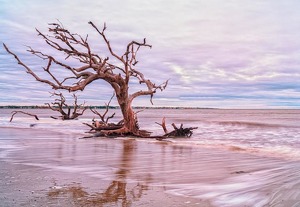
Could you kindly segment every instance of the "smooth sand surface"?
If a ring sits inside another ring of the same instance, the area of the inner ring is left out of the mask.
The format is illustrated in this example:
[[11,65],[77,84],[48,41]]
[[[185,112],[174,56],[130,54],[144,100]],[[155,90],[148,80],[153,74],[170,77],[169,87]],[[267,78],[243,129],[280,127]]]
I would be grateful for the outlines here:
[[[151,184],[151,172],[145,172],[136,178],[131,177],[131,163],[135,160],[134,156],[139,156],[133,152],[139,147],[139,143],[133,140],[125,140],[93,139],[84,140],[58,133],[29,129],[0,128],[2,146],[0,152],[0,207],[25,206],[143,206],[211,206],[208,202],[201,199],[173,195],[166,193],[166,189],[163,184]],[[134,163],[147,168],[146,163]]]
[[0,128],[1,139],[0,156],[0,206],[142,206],[146,207],[157,206],[297,206],[299,199],[299,162],[249,154],[238,148],[233,148],[228,150],[208,148],[201,146],[184,145],[176,144],[166,141],[123,139],[107,139],[103,138],[79,139],[79,135],[58,133],[36,129],[24,129]]
[[37,206],[41,207],[52,206],[150,206],[210,206],[208,202],[200,201],[202,200],[178,196],[164,193],[164,187],[145,186],[114,181],[110,182],[83,176],[77,174],[56,172],[52,171],[46,171],[38,167],[26,166],[18,164],[10,164],[0,161],[1,170],[0,173],[1,178],[0,187],[0,199],[1,207],[26,206]]

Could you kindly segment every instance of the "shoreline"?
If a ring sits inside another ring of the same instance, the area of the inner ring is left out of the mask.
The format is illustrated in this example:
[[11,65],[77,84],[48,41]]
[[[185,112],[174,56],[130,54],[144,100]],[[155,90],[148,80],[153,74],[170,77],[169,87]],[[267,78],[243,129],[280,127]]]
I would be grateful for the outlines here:
[[[142,206],[147,207],[159,205],[164,201],[164,206],[206,206],[210,207],[229,206],[263,206],[267,205],[280,206],[295,205],[300,199],[300,177],[299,173],[300,165],[298,161],[288,161],[283,159],[267,157],[222,149],[210,149],[186,145],[178,145],[167,142],[140,141],[133,139],[109,139],[105,138],[79,139],[72,134],[45,131],[35,128],[24,129],[10,128],[0,128],[1,155],[0,162],[1,172],[0,201],[5,206],[30,206],[34,205],[43,206],[55,206],[62,204],[69,206],[91,206],[95,204],[109,206],[122,206],[124,202],[128,206]],[[6,147],[5,143],[10,143]]]
[[[1,170],[0,173],[1,178],[0,199],[1,206],[5,207],[18,206],[38,206],[42,207],[57,206],[71,206],[76,207],[85,206],[89,207],[96,206],[142,206],[146,207],[155,206],[160,206],[162,202],[166,206],[181,206],[186,207],[190,206],[213,207],[208,201],[172,195],[165,193],[164,188],[156,186],[140,186],[135,184],[118,182],[110,182],[88,177],[90,178],[83,177],[69,173],[54,171],[48,171],[40,167],[28,166],[20,164],[12,164],[4,161],[0,161]],[[133,196],[127,195],[125,193],[134,195]]]
[[[209,109],[207,110],[211,109],[215,110],[220,108],[199,107],[188,107],[170,106],[134,106],[131,108],[136,109],[202,109],[204,110]],[[19,105],[0,105],[0,109],[44,109],[51,110],[48,106],[38,105],[23,105],[25,106]],[[97,106],[99,105],[92,105],[88,106],[81,107],[83,108],[87,108],[102,109],[106,109],[107,106],[103,105]],[[116,105],[117,106],[108,106],[108,109],[120,109],[120,106]],[[74,108],[74,106],[71,106],[69,107]],[[64,109],[68,107],[63,107]]]
[[[0,202],[3,207],[18,206],[104,206],[142,206],[146,207],[155,206],[160,206],[162,202],[167,206],[176,206],[181,207],[196,206],[211,207],[212,205],[207,201],[190,197],[178,196],[166,193],[166,187],[149,183],[143,178],[138,181],[126,178],[128,169],[127,162],[128,157],[120,160],[122,163],[115,162],[116,167],[107,166],[108,169],[99,169],[88,171],[84,171],[84,166],[71,166],[63,161],[58,164],[56,158],[50,155],[60,148],[56,145],[49,150],[42,149],[43,143],[55,144],[66,144],[62,142],[71,142],[73,143],[90,141],[68,137],[64,134],[58,133],[52,133],[51,137],[62,137],[63,139],[57,141],[58,138],[47,140],[41,137],[47,131],[43,131],[32,129],[0,128],[0,132],[8,129],[11,137],[6,139],[16,143],[11,143],[9,147],[0,147],[0,152],[3,156],[0,157]],[[111,145],[120,145],[124,140],[106,140]],[[98,171],[105,170],[107,177],[98,175]],[[85,161],[91,162],[98,161],[86,159],[79,160],[80,164]],[[17,137],[22,134],[24,136],[21,141]],[[126,150],[132,151],[130,143]],[[89,148],[84,151],[89,154]],[[0,137],[2,138],[5,133],[1,133]],[[35,136],[30,139],[30,134]],[[63,155],[58,159],[64,159]],[[96,169],[96,166],[91,167]],[[42,157],[35,157],[38,155]]]

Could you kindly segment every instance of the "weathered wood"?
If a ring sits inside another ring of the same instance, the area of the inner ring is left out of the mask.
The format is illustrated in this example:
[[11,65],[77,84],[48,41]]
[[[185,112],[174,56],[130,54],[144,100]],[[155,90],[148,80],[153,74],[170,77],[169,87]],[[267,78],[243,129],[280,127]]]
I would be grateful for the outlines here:
[[39,120],[38,116],[34,114],[29,113],[22,111],[12,111],[12,113],[10,121],[11,123],[14,117],[17,113],[21,113],[27,115],[35,117],[36,120]]
[[154,122],[159,125],[163,128],[164,133],[167,134],[168,132],[167,127],[166,129],[165,117],[163,117],[162,122],[161,124],[157,122]]
[[[84,37],[68,30],[59,22],[49,24],[49,34],[45,34],[36,29],[38,36],[42,38],[49,47],[57,51],[57,56],[49,55],[29,47],[27,51],[41,59],[47,61],[46,65],[42,66],[43,70],[49,78],[47,79],[43,78],[26,64],[3,43],[4,49],[17,60],[17,63],[24,67],[27,73],[34,77],[37,81],[48,84],[55,90],[66,90],[70,92],[79,91],[83,91],[85,87],[95,81],[100,80],[107,82],[112,88],[118,102],[123,117],[122,123],[112,127],[108,125],[110,119],[114,117],[114,114],[104,119],[108,111],[108,106],[103,114],[91,109],[92,112],[100,117],[101,121],[107,124],[106,126],[97,127],[90,124],[85,124],[95,131],[99,131],[105,135],[130,135],[142,137],[150,137],[150,132],[139,129],[137,116],[132,107],[132,103],[134,99],[140,96],[149,96],[151,104],[153,104],[152,98],[157,91],[162,91],[168,86],[168,80],[158,85],[145,77],[136,67],[138,63],[137,54],[141,48],[153,48],[147,42],[145,38],[141,41],[132,41],[128,43],[123,53],[118,54],[114,51],[110,41],[108,39],[105,32],[107,28],[105,23],[101,30],[92,22],[88,22],[91,26],[98,33],[109,53],[105,58],[95,53],[89,43],[88,36]],[[48,103],[49,108],[60,113],[62,119],[73,119],[83,114],[84,110],[80,114],[76,110],[80,108],[77,104],[77,97],[75,97],[75,104],[73,114],[70,108],[66,105],[65,100],[58,92],[57,95],[61,97],[52,104],[58,107],[53,107]],[[161,125],[165,133],[164,137],[191,136],[193,128],[183,128],[182,124],[178,129],[175,124],[172,124],[174,130],[168,133],[164,118]],[[134,79],[144,86],[144,89],[129,93],[129,83],[133,83],[132,79]],[[57,74],[53,68],[62,69],[63,72]],[[74,60],[79,62],[75,68]],[[62,109],[67,107],[67,112]],[[60,58],[63,54],[65,58]],[[111,61],[108,57],[113,57]],[[110,104],[111,99],[107,105]]]
[[107,114],[109,110],[110,104],[112,100],[115,95],[114,93],[107,104],[106,102],[105,105],[105,110],[103,114],[102,114],[95,109],[90,108],[91,111],[95,114],[99,116],[102,122],[106,123],[115,116],[115,113],[111,114],[113,115],[107,116]]
[[91,130],[97,131],[108,130],[114,130],[119,129],[123,127],[123,125],[111,124],[105,124],[98,126],[92,125],[94,124],[83,123],[83,124],[88,126],[92,129]]
[[183,128],[182,124],[180,128],[175,127],[177,128],[176,129],[164,135],[164,137],[191,137],[193,133],[193,130],[198,128],[199,127],[195,127]]
[[165,134],[161,137],[157,137],[160,139],[172,137],[191,137],[193,133],[193,130],[198,128],[199,127],[195,127],[183,128],[183,124],[181,124],[179,128],[173,123],[171,124],[174,129],[173,131],[169,132],[168,131],[166,127],[166,125],[165,116],[162,120],[162,124],[155,122],[163,128]]
[[[75,119],[82,115],[84,115],[83,114],[87,108],[84,107],[85,103],[81,104],[78,104],[78,97],[74,94],[73,93],[74,102],[73,106],[68,105],[65,98],[62,93],[58,93],[54,92],[51,96],[55,96],[60,97],[55,99],[55,102],[52,102],[51,105],[49,103],[45,103],[48,107],[48,108],[52,110],[58,112],[62,115],[58,117],[63,120],[70,120]],[[51,118],[55,119],[59,119],[57,117],[51,116]]]

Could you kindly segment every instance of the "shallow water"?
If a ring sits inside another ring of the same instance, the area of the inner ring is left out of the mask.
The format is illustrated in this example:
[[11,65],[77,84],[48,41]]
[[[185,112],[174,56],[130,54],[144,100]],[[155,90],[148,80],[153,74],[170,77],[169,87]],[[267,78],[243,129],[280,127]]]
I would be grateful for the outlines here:
[[209,200],[213,206],[258,206],[296,206],[300,201],[300,156],[299,141],[300,135],[299,110],[198,110],[194,109],[184,110],[169,110],[156,109],[139,112],[140,127],[154,131],[156,135],[163,132],[155,122],[160,122],[163,113],[166,117],[167,124],[182,123],[186,126],[199,126],[192,138],[170,139],[163,141],[144,139],[135,140],[126,138],[110,139],[97,138],[93,139],[80,139],[88,129],[82,122],[90,122],[92,115],[87,114],[78,120],[66,121],[59,121],[48,118],[51,112],[43,110],[30,111],[40,115],[40,122],[24,115],[16,116],[12,123],[8,122],[10,116],[8,109],[1,114],[0,159],[12,163],[40,167],[48,171],[76,174],[79,178],[86,177],[103,180],[116,186],[124,185],[128,192],[132,190],[127,189],[126,185],[132,185],[136,188],[142,188],[154,186],[164,187],[166,193],[201,200]]

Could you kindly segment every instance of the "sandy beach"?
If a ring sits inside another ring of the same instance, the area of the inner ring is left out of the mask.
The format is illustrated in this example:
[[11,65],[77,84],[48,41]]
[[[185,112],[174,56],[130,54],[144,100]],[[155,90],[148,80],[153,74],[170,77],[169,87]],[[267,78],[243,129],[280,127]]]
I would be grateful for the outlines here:
[[[183,139],[160,141],[149,139],[117,138],[116,139],[100,138],[81,139],[83,134],[68,131],[64,133],[53,130],[39,129],[37,125],[29,128],[29,121],[26,128],[0,127],[0,202],[3,207],[18,206],[140,206],[146,207],[159,206],[187,206],[236,207],[240,206],[255,207],[273,206],[277,207],[296,206],[300,205],[300,163],[298,159],[270,154],[265,154],[253,149],[249,150],[235,146],[227,147],[189,143],[194,139]],[[200,136],[196,132],[195,137]]]
[[42,207],[55,206],[127,206],[160,206],[162,202],[166,206],[212,206],[207,202],[197,199],[187,198],[166,194],[163,187],[145,186],[115,181],[110,182],[83,176],[76,174],[53,171],[48,172],[41,168],[37,167],[11,164],[1,161],[0,163],[1,169],[0,173],[1,179],[0,200],[1,206],[5,207],[20,206],[38,206]]
[[[10,135],[8,139],[18,143],[18,146],[1,148],[0,175],[1,179],[0,184],[0,202],[2,207],[21,206],[161,206],[162,201],[165,206],[211,206],[208,202],[200,199],[178,196],[166,193],[166,189],[164,185],[152,185],[151,182],[154,178],[151,171],[140,173],[133,172],[132,165],[141,166],[141,168],[147,168],[148,163],[136,159],[136,151],[141,143],[131,140],[90,139],[86,140],[65,137],[65,135],[52,133],[50,137],[57,137],[53,140],[46,139],[49,135],[47,131],[39,132],[29,129],[19,129],[1,128],[0,131],[2,139],[5,135]],[[96,164],[92,166],[88,163],[99,162],[99,166]],[[151,159],[160,159],[159,157],[155,158],[150,154],[148,154]],[[17,137],[22,137],[22,140],[16,140]],[[141,154],[142,157],[146,156]]]

